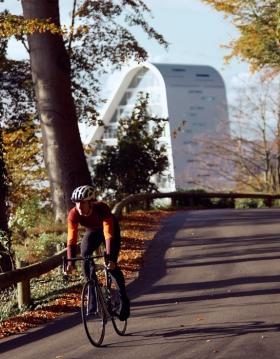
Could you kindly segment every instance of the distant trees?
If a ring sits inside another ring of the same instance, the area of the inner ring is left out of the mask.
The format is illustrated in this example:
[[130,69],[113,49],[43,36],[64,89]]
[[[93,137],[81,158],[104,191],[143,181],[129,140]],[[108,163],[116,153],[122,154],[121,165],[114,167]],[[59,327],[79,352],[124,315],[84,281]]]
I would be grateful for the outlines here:
[[265,192],[274,194],[279,193],[280,187],[280,96],[279,77],[267,77],[260,73],[250,85],[247,82],[246,87],[240,87],[237,99],[237,104],[233,109],[233,137],[236,143],[238,156],[235,159],[235,165],[238,171],[238,175],[239,179],[238,184],[242,188],[250,186],[254,190],[260,192]]
[[[274,194],[279,193],[280,189],[280,90],[278,77],[273,78],[268,76],[264,73],[254,77],[250,82],[246,79],[243,84],[241,79],[239,86],[236,90],[236,94],[235,103],[231,109],[232,126],[231,131],[231,138],[220,138],[218,137],[214,140],[204,140],[202,152],[195,155],[196,160],[200,160],[200,164],[206,167],[211,163],[217,163],[214,168],[208,167],[209,173],[222,177],[228,181],[235,183],[235,190],[240,191],[248,191],[269,193]],[[207,162],[202,160],[206,156],[212,160]]]
[[231,51],[227,57],[228,60],[236,56],[248,62],[253,70],[265,68],[272,68],[279,71],[280,63],[279,41],[280,37],[280,9],[278,0],[267,0],[263,1],[259,0],[201,0],[211,5],[218,11],[223,12],[226,16],[230,18],[233,24],[237,29],[240,35],[236,39],[231,41],[227,46]]
[[[229,172],[225,175],[235,178],[238,188],[274,193],[279,192],[280,142],[279,134],[280,128],[280,114],[279,77],[274,77],[280,72],[280,13],[279,0],[268,0],[264,1],[258,0],[201,0],[205,3],[209,4],[218,11],[223,12],[231,21],[238,31],[239,35],[226,46],[230,51],[225,60],[230,60],[234,57],[238,57],[242,60],[249,63],[253,71],[264,70],[268,72],[259,74],[258,80],[254,85],[244,86],[238,89],[238,104],[232,111],[232,119],[233,139],[230,145],[228,141],[212,144],[213,152],[220,153],[234,165],[235,170],[233,177]],[[271,77],[267,79],[268,73]]]
[[100,160],[93,168],[94,178],[94,185],[99,193],[118,200],[122,199],[126,195],[143,192],[149,192],[156,191],[157,186],[153,181],[153,176],[162,174],[168,168],[168,160],[165,145],[160,144],[160,137],[162,136],[166,120],[160,118],[152,117],[148,109],[149,95],[140,94],[130,117],[121,119],[117,131],[117,146],[109,146],[102,152]]

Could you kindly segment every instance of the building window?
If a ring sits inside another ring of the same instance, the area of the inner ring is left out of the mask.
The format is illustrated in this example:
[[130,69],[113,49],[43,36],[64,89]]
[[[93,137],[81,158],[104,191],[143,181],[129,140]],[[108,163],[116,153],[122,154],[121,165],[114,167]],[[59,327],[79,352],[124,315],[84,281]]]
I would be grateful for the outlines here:
[[200,94],[204,91],[200,90],[189,90],[188,92],[191,94]]
[[115,138],[116,136],[116,128],[111,126],[110,126],[106,128],[103,134],[103,138],[106,139],[111,138]]
[[142,68],[138,73],[136,76],[134,76],[130,83],[129,88],[137,88],[142,80],[145,76],[145,74],[149,71],[145,68]]
[[200,98],[204,101],[211,102],[215,100],[215,97],[213,96],[203,96]]
[[203,78],[210,77],[210,75],[209,74],[199,73],[195,75],[197,76],[195,77],[202,77]]
[[124,95],[120,103],[120,105],[125,105],[129,103],[130,101],[131,103],[131,99],[133,94],[132,90],[127,90]]
[[186,72],[186,69],[182,68],[173,68],[172,71],[177,72]]
[[202,106],[190,106],[190,110],[204,110],[204,107]]

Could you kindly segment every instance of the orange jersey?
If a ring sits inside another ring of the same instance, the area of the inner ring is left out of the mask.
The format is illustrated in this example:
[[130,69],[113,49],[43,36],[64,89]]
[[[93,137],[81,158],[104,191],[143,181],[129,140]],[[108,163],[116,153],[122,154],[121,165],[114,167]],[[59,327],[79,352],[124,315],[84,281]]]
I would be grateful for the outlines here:
[[85,227],[90,231],[95,231],[99,229],[103,229],[105,240],[109,240],[112,239],[114,231],[114,219],[113,215],[110,210],[109,206],[103,202],[94,202],[93,205],[91,214],[88,216],[81,216],[75,207],[70,210],[68,216],[68,232],[67,245],[76,245],[78,237],[78,228],[79,224]]

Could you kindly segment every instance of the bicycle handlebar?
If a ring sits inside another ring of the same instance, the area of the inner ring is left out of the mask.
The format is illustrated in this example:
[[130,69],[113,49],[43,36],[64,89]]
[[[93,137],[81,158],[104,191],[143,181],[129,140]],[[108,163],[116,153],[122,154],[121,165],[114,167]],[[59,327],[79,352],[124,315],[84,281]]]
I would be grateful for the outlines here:
[[101,255],[91,256],[81,257],[83,256],[70,258],[63,257],[63,259],[65,262],[76,261],[90,260],[100,258],[105,258],[105,254]]
[[84,261],[88,261],[100,258],[106,258],[106,254],[105,251],[103,255],[99,255],[93,256],[94,255],[84,257],[80,256],[80,257],[67,258],[64,256],[63,255],[62,260],[63,270],[66,271],[67,263],[69,262]]

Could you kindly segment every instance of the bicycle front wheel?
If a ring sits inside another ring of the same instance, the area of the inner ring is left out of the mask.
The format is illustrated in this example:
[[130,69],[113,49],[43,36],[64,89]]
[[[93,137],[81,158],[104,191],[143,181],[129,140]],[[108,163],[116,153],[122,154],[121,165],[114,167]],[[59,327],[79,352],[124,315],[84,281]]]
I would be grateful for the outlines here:
[[113,326],[117,334],[121,336],[125,335],[125,334],[127,327],[127,320],[121,321],[119,318],[119,316],[122,304],[118,285],[114,277],[112,275],[111,277],[110,290],[111,310],[111,317]]
[[104,338],[105,332],[105,324],[106,316],[105,316],[103,304],[100,292],[93,281],[89,280],[84,286],[82,291],[81,304],[81,309],[82,319],[85,331],[88,338],[92,345],[97,347],[101,346]]

